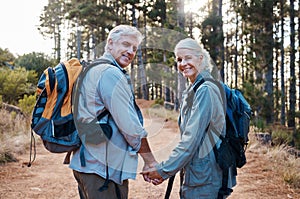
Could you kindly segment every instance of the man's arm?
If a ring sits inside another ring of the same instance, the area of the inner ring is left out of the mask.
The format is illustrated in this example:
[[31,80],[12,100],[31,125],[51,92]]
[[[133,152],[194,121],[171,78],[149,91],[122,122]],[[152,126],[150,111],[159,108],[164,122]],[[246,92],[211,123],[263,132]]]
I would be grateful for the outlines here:
[[155,159],[151,151],[147,138],[142,138],[141,141],[141,146],[138,152],[142,157],[144,161],[145,164],[143,168],[143,172],[142,173],[145,181],[150,182],[151,182],[151,180],[148,175],[148,173],[143,173],[144,171],[148,171],[152,169],[153,170],[158,163]]

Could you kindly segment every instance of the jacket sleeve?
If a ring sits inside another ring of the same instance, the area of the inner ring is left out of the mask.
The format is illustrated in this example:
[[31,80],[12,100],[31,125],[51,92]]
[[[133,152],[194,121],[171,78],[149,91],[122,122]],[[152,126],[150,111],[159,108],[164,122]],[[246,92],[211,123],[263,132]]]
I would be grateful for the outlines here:
[[119,69],[115,68],[110,68],[104,71],[102,78],[100,78],[99,82],[98,91],[103,101],[105,106],[111,114],[119,130],[122,134],[128,143],[134,150],[138,151],[140,147],[142,138],[147,136],[146,132],[139,120],[137,113],[134,106],[134,97],[130,87],[130,85],[125,76]]

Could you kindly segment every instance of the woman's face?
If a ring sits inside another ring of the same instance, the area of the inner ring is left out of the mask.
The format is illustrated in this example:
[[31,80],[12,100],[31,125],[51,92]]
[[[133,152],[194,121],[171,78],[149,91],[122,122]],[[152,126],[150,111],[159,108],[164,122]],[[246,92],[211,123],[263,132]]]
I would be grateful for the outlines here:
[[202,55],[199,56],[195,55],[193,51],[188,49],[177,49],[176,56],[177,63],[178,65],[178,69],[183,75],[183,76],[187,78],[193,83],[198,75],[203,69],[203,68],[201,65],[201,64],[203,57]]

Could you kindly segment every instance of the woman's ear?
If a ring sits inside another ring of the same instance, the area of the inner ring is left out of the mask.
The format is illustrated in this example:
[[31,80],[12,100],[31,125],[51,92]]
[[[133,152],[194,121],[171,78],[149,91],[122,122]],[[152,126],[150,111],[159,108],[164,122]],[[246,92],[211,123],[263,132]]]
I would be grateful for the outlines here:
[[200,73],[205,67],[203,64],[203,63],[204,56],[203,55],[199,55],[198,60],[199,61],[196,67],[197,71]]
[[202,61],[204,56],[202,55],[199,56],[200,61]]

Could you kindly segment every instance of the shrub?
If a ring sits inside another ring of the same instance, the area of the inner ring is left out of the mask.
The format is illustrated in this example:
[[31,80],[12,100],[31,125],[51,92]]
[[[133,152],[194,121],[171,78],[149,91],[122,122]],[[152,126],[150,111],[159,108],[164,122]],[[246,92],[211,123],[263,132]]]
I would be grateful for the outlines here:
[[1,153],[0,154],[0,165],[3,164],[7,163],[8,162],[16,162],[17,160],[12,154],[10,151],[5,151]]
[[258,117],[255,118],[255,119],[251,121],[256,128],[255,127],[255,131],[262,132],[266,131],[265,130],[266,125],[263,119]]
[[294,188],[300,188],[300,174],[296,172],[299,172],[297,171],[291,171],[293,172],[286,170],[283,174],[283,178],[286,183],[290,185]]
[[162,98],[159,98],[155,99],[155,100],[154,104],[158,104],[163,106],[164,104],[164,100]]
[[295,145],[295,147],[300,150],[300,129],[297,129],[297,132],[295,138],[294,136],[295,141],[294,139]]
[[292,138],[293,140],[292,133],[286,130],[278,129],[272,131],[272,144],[277,145],[289,145],[290,142],[291,144]]
[[33,110],[34,106],[36,102],[36,95],[28,95],[30,96],[24,95],[23,99],[21,99],[18,101],[18,105],[20,108],[23,114],[27,117],[29,117]]

